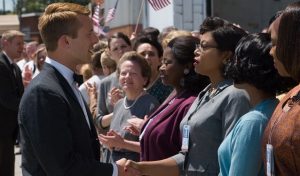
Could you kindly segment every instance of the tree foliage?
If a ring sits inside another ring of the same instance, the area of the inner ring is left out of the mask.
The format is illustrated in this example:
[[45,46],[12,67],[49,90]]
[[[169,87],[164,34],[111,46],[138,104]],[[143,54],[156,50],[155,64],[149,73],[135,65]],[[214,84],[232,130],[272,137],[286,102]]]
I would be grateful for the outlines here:
[[43,12],[47,5],[52,3],[59,2],[68,2],[75,3],[83,5],[89,5],[87,4],[91,1],[89,0],[18,0],[17,4],[17,8],[16,8],[19,14],[24,13],[41,12]]

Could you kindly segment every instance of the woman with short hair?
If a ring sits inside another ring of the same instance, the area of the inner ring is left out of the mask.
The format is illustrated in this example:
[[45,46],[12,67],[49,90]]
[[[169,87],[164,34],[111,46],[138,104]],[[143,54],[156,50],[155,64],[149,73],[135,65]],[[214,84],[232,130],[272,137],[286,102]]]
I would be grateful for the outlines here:
[[162,47],[159,42],[150,39],[144,36],[140,36],[142,37],[137,38],[134,45],[133,49],[138,53],[142,55],[151,67],[151,77],[150,82],[146,89],[148,93],[154,96],[158,99],[160,103],[163,103],[165,100],[169,95],[173,89],[169,86],[163,84],[161,79],[160,77],[159,68],[161,64],[162,61],[163,51]]
[[229,65],[226,70],[226,74],[234,80],[234,85],[236,88],[245,90],[248,94],[250,98],[250,103],[253,108],[239,119],[232,130],[219,147],[218,152],[218,157],[220,168],[220,176],[237,176],[241,175],[246,176],[264,175],[261,154],[261,141],[264,130],[275,108],[279,101],[275,98],[276,92],[280,91],[283,87],[281,84],[282,77],[280,77],[274,66],[273,58],[269,53],[271,46],[271,42],[269,34],[263,33],[258,33],[249,35],[241,39],[235,51],[234,59],[230,60]]
[[[158,107],[159,103],[156,98],[146,92],[144,89],[149,83],[151,75],[151,68],[141,55],[137,54],[136,52],[132,51],[124,54],[119,61],[117,71],[117,75],[119,79],[119,83],[121,87],[124,92],[124,98],[121,99],[115,104],[112,119],[110,125],[110,130],[107,134],[108,137],[114,135],[118,133],[123,139],[133,141],[138,141],[138,137],[131,134],[123,129],[127,124],[127,120],[136,117],[143,117],[150,114]],[[111,145],[109,140],[107,140],[105,135],[100,135],[100,141],[112,150],[112,160],[116,161],[123,158],[127,158],[135,161],[139,161],[139,152],[135,152],[125,149],[115,147]]]

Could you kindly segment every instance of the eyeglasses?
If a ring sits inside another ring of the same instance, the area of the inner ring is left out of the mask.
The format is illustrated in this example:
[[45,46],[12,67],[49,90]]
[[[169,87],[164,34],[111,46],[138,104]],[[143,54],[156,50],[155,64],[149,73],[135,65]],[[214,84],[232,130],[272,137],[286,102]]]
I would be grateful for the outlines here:
[[196,49],[200,51],[205,51],[211,48],[218,48],[218,46],[212,45],[201,43],[200,44],[196,44]]

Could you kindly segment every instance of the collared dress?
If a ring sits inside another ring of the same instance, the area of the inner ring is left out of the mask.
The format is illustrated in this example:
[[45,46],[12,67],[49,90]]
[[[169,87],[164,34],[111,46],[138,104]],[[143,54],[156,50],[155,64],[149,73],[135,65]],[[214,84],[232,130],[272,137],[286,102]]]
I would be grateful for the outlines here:
[[189,140],[189,145],[188,152],[181,152],[172,157],[176,162],[178,166],[181,175],[195,176],[208,175],[218,175],[219,171],[217,152],[219,146],[223,140],[229,133],[239,118],[250,110],[249,96],[245,91],[235,88],[232,80],[224,80],[217,85],[217,89],[212,96],[209,91],[211,85],[207,86],[203,91],[201,91],[182,121],[180,127],[182,132],[184,125],[190,125]]

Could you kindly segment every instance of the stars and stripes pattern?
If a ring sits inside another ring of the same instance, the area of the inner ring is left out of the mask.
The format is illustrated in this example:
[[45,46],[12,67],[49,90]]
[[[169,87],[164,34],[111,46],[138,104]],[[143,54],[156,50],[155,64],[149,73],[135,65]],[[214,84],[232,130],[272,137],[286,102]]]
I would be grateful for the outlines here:
[[148,0],[148,1],[153,8],[155,11],[156,9],[156,11],[161,9],[169,5],[170,4],[171,4],[169,0]]
[[116,11],[119,0],[117,0],[115,6],[113,8],[109,9],[105,20],[105,23],[109,23],[111,21],[115,18]]
[[103,8],[100,4],[97,4],[95,8],[94,13],[92,17],[93,23],[93,29],[96,34],[99,35],[103,33],[103,30],[101,25],[101,21],[102,21],[104,17],[100,15],[100,9]]

